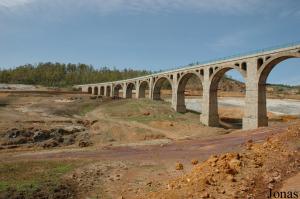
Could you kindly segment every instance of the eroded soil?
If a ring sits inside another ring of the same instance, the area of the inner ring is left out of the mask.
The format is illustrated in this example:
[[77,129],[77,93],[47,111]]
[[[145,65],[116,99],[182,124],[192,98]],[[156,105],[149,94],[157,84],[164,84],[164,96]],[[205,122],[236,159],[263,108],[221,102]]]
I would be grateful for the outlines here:
[[[0,187],[1,197],[16,198],[23,196],[27,198],[42,198],[46,196],[68,198],[132,198],[136,197],[149,198],[153,196],[164,198],[173,198],[173,195],[169,195],[169,181],[194,174],[196,168],[190,161],[197,160],[199,166],[208,164],[204,161],[213,155],[228,153],[233,155],[242,152],[250,139],[253,145],[258,145],[265,139],[271,136],[279,135],[287,131],[288,126],[295,126],[298,118],[291,118],[285,121],[280,117],[272,123],[271,127],[250,131],[234,130],[231,125],[226,128],[210,128],[199,124],[199,114],[195,113],[179,114],[174,112],[166,102],[154,102],[147,100],[114,100],[98,98],[92,100],[88,95],[78,94],[45,93],[33,94],[4,93],[0,97],[0,128],[2,145],[10,131],[16,139],[15,133],[26,137],[21,133],[11,132],[14,127],[17,131],[30,130],[27,143],[14,143],[11,148],[4,145],[0,151]],[[57,137],[51,137],[54,131],[59,129],[67,130],[57,138],[63,141],[49,147],[44,147],[44,143]],[[222,114],[225,122],[241,117],[238,113],[234,118],[230,118],[230,110],[224,110]],[[205,189],[204,193],[218,193],[213,189]],[[65,143],[68,139],[65,134],[73,136],[72,142]],[[183,166],[183,170],[175,170],[179,162]],[[273,184],[276,188],[280,182],[288,177],[288,176]],[[85,135],[87,144],[80,144]],[[297,141],[298,137],[294,135],[290,137]],[[238,198],[242,198],[246,195],[237,195]],[[41,135],[36,132],[46,131]],[[201,195],[194,194],[194,199]],[[192,188],[189,192],[195,193]],[[165,195],[159,195],[160,191]]]

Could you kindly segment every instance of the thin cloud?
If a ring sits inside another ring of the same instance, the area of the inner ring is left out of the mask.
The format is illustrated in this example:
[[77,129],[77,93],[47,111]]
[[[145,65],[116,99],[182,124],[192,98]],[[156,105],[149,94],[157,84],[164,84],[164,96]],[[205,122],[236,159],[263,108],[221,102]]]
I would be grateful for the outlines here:
[[34,0],[0,0],[0,7],[5,7],[10,8],[19,6],[23,6],[30,3],[34,2]]
[[82,8],[87,7],[92,8],[104,13],[109,13],[122,10],[141,12],[158,11],[174,11],[183,9],[187,9],[196,11],[201,12],[213,12],[236,13],[245,13],[254,11],[260,5],[267,0],[87,0],[63,0],[65,1],[57,0],[0,0],[0,7],[12,8],[17,7],[36,5],[52,5],[63,6],[71,8]]

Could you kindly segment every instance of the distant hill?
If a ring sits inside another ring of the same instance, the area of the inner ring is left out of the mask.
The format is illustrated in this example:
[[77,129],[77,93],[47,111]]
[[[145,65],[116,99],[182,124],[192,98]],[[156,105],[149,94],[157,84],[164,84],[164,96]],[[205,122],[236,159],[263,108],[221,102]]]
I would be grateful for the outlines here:
[[[226,76],[223,78],[222,78],[219,84],[219,90],[224,91],[245,92],[245,87],[244,83],[241,82]],[[187,84],[186,89],[187,90],[198,90],[198,91],[202,90],[202,86],[200,82],[196,76],[192,76],[194,77],[191,77]]]
[[11,69],[0,69],[0,83],[16,84],[39,85],[50,87],[66,87],[74,85],[105,82],[118,80],[131,78],[141,76],[147,75],[151,73],[150,71],[128,69],[120,70],[113,68],[104,67],[97,69],[90,65],[82,64],[72,64],[54,63],[48,62],[46,63],[41,63],[34,65],[29,64],[21,66]]
[[[298,86],[294,86],[278,84],[267,84],[267,88],[266,88],[268,95],[272,95],[272,96],[276,95],[276,97],[281,97],[288,95],[300,95],[300,85]],[[227,76],[223,77],[225,78],[222,78],[219,84],[219,91],[224,92],[232,92],[244,94],[245,92],[245,85],[244,83]],[[200,82],[196,77],[192,77],[188,82],[186,88],[186,92],[198,91],[198,92],[202,90],[202,86]]]

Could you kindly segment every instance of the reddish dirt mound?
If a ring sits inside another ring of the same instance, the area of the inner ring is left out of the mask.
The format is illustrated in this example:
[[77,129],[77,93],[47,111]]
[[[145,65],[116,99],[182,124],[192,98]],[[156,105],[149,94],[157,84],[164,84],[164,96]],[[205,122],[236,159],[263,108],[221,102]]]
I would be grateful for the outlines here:
[[300,171],[300,123],[291,127],[284,133],[271,136],[264,143],[254,144],[250,139],[245,145],[245,149],[240,153],[230,153],[212,156],[207,160],[201,164],[195,166],[191,173],[170,181],[162,185],[158,191],[139,194],[138,198],[157,199],[162,198],[167,199],[198,198],[220,198],[225,199],[242,198],[252,199],[267,198],[270,189],[277,190],[284,179],[288,178],[294,173]]

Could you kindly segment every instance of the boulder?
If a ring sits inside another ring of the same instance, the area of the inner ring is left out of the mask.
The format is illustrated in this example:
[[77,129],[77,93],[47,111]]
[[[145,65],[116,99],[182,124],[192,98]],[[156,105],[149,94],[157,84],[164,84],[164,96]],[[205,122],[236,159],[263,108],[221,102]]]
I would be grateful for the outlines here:
[[44,141],[50,138],[50,135],[48,131],[42,130],[40,131],[38,131],[34,132],[33,139],[34,142],[39,142]]

